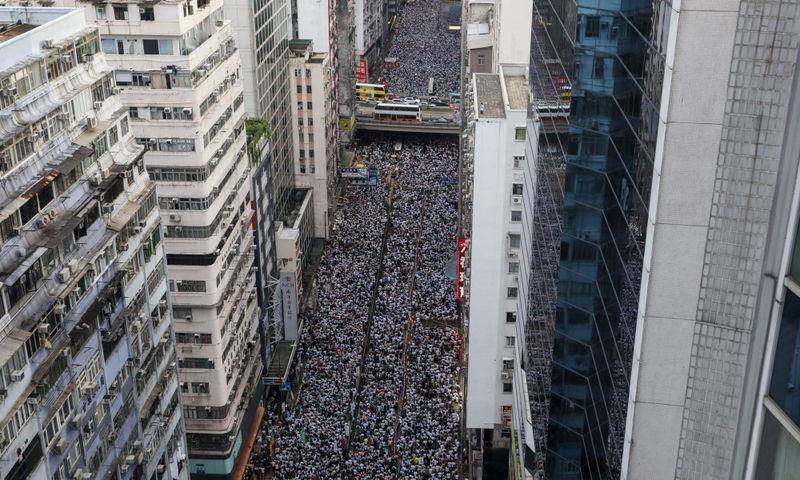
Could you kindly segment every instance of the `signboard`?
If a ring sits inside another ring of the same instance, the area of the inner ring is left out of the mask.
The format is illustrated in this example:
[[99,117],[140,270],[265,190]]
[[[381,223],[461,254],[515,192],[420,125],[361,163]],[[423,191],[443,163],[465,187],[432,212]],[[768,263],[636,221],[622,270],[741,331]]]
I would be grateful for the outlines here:
[[501,422],[503,428],[511,428],[512,420],[512,405],[503,405],[501,408]]
[[400,62],[398,58],[396,57],[386,57],[384,61],[384,70],[390,70],[395,69],[400,67]]
[[340,176],[343,178],[369,178],[369,172],[367,167],[344,167],[340,169]]
[[368,79],[368,63],[365,57],[361,57],[357,65],[356,72],[356,79],[358,83],[367,83]]
[[466,253],[468,246],[468,240],[461,236],[458,240],[456,263],[457,270],[456,275],[456,301],[462,301],[464,294],[464,284],[466,265]]
[[280,284],[281,300],[283,312],[284,330],[285,339],[290,340],[296,340],[298,337],[298,329],[297,318],[298,314],[297,295],[297,283],[296,272],[280,272]]
[[372,166],[368,168],[367,178],[363,177],[351,178],[350,183],[351,185],[372,186],[376,186],[378,181],[378,167]]

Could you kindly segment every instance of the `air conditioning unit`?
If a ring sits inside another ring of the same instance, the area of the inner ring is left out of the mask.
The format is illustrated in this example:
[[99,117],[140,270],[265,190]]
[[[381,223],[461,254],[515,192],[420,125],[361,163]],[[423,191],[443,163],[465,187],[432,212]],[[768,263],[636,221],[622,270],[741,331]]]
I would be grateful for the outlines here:
[[511,373],[507,371],[503,371],[501,374],[501,379],[504,380],[510,380],[511,378]]
[[145,13],[145,9],[140,7],[138,10],[139,10],[139,14],[141,15]]
[[509,252],[508,253],[508,257],[511,258],[517,258],[519,253],[511,251]]
[[218,21],[217,19],[215,23],[216,27],[222,27],[224,23],[224,21],[220,19]]
[[158,464],[157,467],[157,473],[162,474],[165,472],[165,465],[163,464]]
[[20,381],[24,378],[25,372],[24,374],[24,370],[15,370],[11,372],[11,380],[12,382],[16,382]]
[[134,226],[132,229],[134,235],[141,233],[142,229],[142,228],[138,226]]
[[83,419],[83,415],[79,413],[77,413],[71,418],[71,423],[77,428]]
[[512,198],[512,202],[514,205],[518,205],[522,204],[522,199],[523,198],[516,196]]
[[45,40],[43,40],[40,45],[42,49],[52,49],[53,47],[53,41],[49,39]]
[[183,108],[182,112],[183,112],[184,115],[189,116],[193,114],[192,108]]
[[84,55],[81,57],[81,61],[84,63],[89,63],[93,61],[94,59],[94,55]]
[[116,440],[117,436],[117,432],[112,430],[107,433],[107,438],[112,441],[112,442]]
[[88,117],[87,120],[87,124],[88,128],[92,129],[97,127],[98,122],[96,118],[97,117]]
[[63,54],[60,59],[62,63],[67,63],[71,61],[73,57],[69,54]]
[[212,168],[217,166],[219,162],[219,158],[216,156],[214,156],[210,161],[209,163]]
[[131,324],[131,328],[134,330],[138,331],[141,327],[141,321],[137,319],[138,320],[134,320]]
[[85,396],[94,395],[97,390],[98,386],[96,382],[92,381],[84,383],[81,387],[81,394]]
[[60,438],[58,442],[55,446],[56,450],[60,453],[65,453],[68,447],[68,443],[66,439],[64,438]]
[[37,331],[42,334],[46,334],[49,333],[50,329],[50,324],[46,323],[42,323],[38,325],[37,326]]
[[94,111],[95,110],[99,110],[102,108],[103,104],[103,102],[101,101],[95,101],[93,104]]
[[129,465],[125,464],[123,464],[122,466],[121,464],[120,470],[122,474],[126,474],[127,473],[129,469]]
[[170,107],[164,107],[163,110],[164,113],[168,113],[171,114],[172,112],[172,108]]
[[33,396],[30,396],[26,399],[26,403],[33,406],[38,406],[39,402],[39,401],[38,397]]

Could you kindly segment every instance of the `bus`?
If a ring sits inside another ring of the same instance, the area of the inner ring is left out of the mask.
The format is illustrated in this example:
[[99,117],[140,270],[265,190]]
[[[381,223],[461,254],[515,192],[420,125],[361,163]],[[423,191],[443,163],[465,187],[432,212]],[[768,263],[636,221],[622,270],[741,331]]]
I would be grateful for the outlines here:
[[428,86],[427,90],[428,96],[432,96],[434,93],[434,77],[430,77],[428,82]]
[[419,122],[422,122],[422,113],[419,105],[414,105],[394,103],[380,103],[374,107],[374,119],[381,121]]
[[356,99],[359,101],[365,101],[369,99],[374,99],[383,102],[386,98],[387,89],[386,89],[385,85],[378,84],[356,83]]

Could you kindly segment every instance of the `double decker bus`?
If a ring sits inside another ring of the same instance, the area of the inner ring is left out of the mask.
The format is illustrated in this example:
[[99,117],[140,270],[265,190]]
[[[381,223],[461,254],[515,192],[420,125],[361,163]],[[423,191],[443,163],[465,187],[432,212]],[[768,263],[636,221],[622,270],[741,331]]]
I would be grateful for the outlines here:
[[381,121],[418,122],[422,122],[422,113],[419,105],[404,104],[396,103],[380,103],[374,107],[374,119]]
[[356,84],[355,92],[357,101],[365,101],[369,99],[374,99],[382,103],[386,99],[387,89],[385,85],[379,84],[357,83]]

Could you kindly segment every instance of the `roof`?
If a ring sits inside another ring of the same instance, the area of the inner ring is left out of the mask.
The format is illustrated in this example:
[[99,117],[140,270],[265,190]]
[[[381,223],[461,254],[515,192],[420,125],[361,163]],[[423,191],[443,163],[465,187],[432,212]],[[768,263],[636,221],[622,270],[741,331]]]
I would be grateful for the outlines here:
[[27,32],[36,28],[36,25],[23,23],[16,23],[12,24],[6,23],[0,23],[0,44],[17,36]]
[[505,84],[510,110],[526,110],[528,105],[528,83],[526,78],[521,75],[504,75]]
[[505,112],[502,91],[502,87],[499,74],[475,74],[474,78],[475,88],[475,104],[478,111],[478,118],[505,118]]

